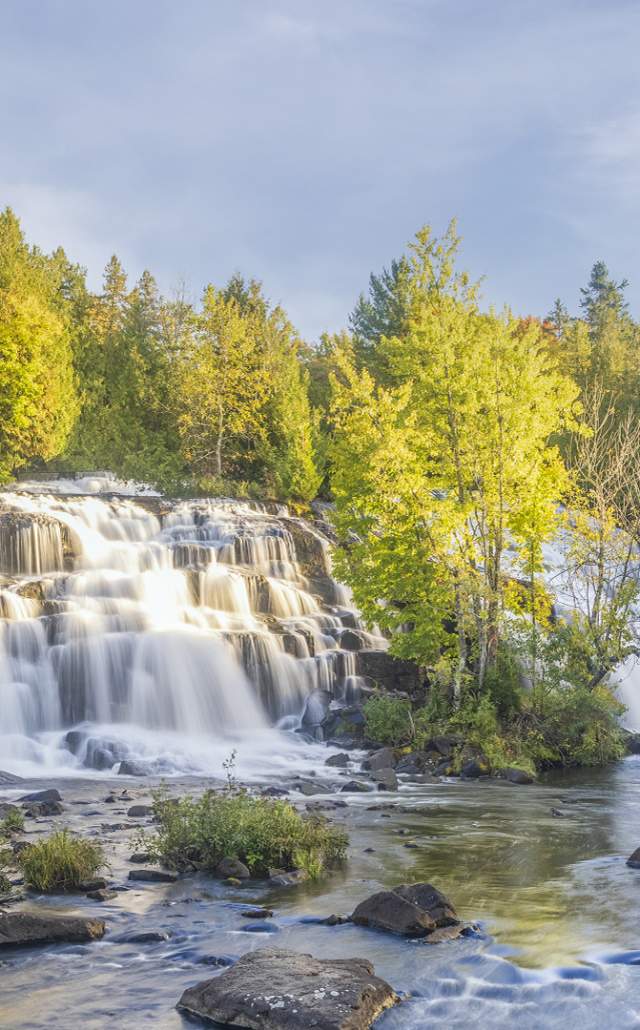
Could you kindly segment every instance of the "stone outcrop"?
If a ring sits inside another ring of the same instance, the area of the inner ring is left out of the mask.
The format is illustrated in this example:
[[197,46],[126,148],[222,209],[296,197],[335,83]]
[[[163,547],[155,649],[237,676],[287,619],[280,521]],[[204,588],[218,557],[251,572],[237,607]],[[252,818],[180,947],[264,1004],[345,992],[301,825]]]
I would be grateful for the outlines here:
[[219,975],[184,991],[177,1008],[191,1015],[225,1026],[243,1027],[252,1030],[308,1030],[312,1026],[322,1030],[365,1030],[386,1009],[400,1000],[388,983],[376,976],[372,964],[363,959],[316,959],[310,955],[279,949],[259,949],[240,958],[236,964]]
[[416,664],[411,661],[395,657],[384,650],[370,649],[363,649],[358,652],[359,671],[361,675],[368,678],[374,685],[387,692],[402,692],[414,697],[420,698],[426,691],[424,678]]

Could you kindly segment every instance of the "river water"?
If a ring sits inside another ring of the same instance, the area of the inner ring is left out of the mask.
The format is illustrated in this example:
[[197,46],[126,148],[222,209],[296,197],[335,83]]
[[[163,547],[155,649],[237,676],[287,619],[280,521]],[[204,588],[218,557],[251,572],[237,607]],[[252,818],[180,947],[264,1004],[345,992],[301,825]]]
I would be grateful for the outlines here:
[[[259,883],[233,889],[198,874],[169,885],[137,885],[102,906],[83,898],[34,899],[31,904],[103,917],[109,928],[103,941],[86,946],[66,946],[5,955],[0,966],[0,1025],[18,1030],[154,1026],[168,1030],[186,1025],[174,1007],[184,988],[217,972],[213,961],[270,944],[309,952],[321,957],[364,956],[407,999],[375,1024],[382,1030],[436,1026],[489,1028],[640,1027],[640,951],[637,925],[640,872],[629,869],[624,860],[639,843],[640,759],[632,757],[603,771],[557,777],[536,786],[520,787],[496,782],[405,784],[397,794],[373,795],[348,796],[348,807],[331,813],[331,818],[346,825],[352,838],[346,867],[317,883],[280,891]],[[477,935],[440,945],[408,941],[349,925],[327,927],[314,921],[331,913],[348,914],[359,900],[383,886],[430,880],[448,893],[462,916],[480,926]],[[100,806],[109,781],[60,781],[71,827],[106,839],[112,881],[125,884],[133,829],[105,830],[105,819],[120,820],[127,806]],[[167,941],[141,945],[118,943],[120,934],[147,930],[171,933]],[[239,913],[256,902],[274,909],[273,919],[250,922]],[[172,780],[175,793],[202,788],[201,780]],[[133,783],[135,802],[146,800],[151,785]]]

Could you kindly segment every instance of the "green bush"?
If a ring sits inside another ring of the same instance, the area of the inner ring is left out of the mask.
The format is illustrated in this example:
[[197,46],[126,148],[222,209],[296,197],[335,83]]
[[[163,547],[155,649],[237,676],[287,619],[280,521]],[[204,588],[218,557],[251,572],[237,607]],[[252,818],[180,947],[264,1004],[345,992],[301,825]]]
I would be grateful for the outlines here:
[[6,875],[6,869],[12,864],[13,854],[10,848],[6,847],[0,847],[0,894],[7,893],[11,888],[11,883]]
[[371,697],[366,702],[363,709],[365,719],[366,733],[369,738],[382,744],[396,746],[408,743],[414,739],[415,731],[410,701],[380,695]]
[[222,858],[235,858],[246,864],[253,876],[267,875],[270,868],[303,869],[312,877],[318,877],[324,868],[330,867],[344,858],[348,842],[347,833],[331,826],[322,818],[301,816],[291,804],[286,801],[253,797],[243,790],[231,787],[222,792],[208,791],[199,799],[186,797],[177,801],[158,793],[154,801],[154,813],[158,829],[155,836],[139,838],[168,868],[185,869],[194,866],[213,872]]
[[91,878],[106,865],[101,847],[96,844],[70,835],[65,829],[39,842],[31,844],[20,853],[18,861],[23,871],[26,883],[37,890],[48,892],[72,890],[77,888],[82,882]]
[[584,687],[563,686],[549,690],[539,689],[531,696],[529,709],[523,715],[523,736],[525,746],[538,766],[599,766],[620,758],[625,754],[623,735],[618,720],[625,708],[604,685],[591,690]]
[[0,824],[0,837],[7,837],[16,832],[20,832],[24,830],[24,813],[17,809],[9,811]]

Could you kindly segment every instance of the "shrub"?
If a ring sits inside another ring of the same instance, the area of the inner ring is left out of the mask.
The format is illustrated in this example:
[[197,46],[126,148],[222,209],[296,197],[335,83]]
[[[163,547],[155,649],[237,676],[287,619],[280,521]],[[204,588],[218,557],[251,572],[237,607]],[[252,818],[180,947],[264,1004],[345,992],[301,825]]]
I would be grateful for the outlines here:
[[20,832],[24,830],[24,813],[16,809],[8,812],[0,824],[0,837],[7,837],[16,832]]
[[38,890],[46,892],[71,890],[77,888],[84,881],[90,878],[106,865],[101,847],[96,844],[70,835],[65,829],[39,842],[30,845],[21,852],[18,859],[28,885]]
[[369,698],[363,707],[367,736],[371,739],[382,744],[397,746],[408,743],[414,738],[415,731],[410,702],[406,700],[379,695]]
[[0,847],[0,894],[7,893],[11,888],[11,883],[6,875],[6,870],[12,863],[13,855],[11,849],[7,847]]
[[624,708],[607,687],[600,686],[592,690],[568,685],[545,691],[540,689],[532,696],[529,709],[524,718],[524,743],[538,765],[597,766],[621,758],[625,752],[623,736],[618,720]]
[[289,802],[275,799],[253,797],[243,790],[231,786],[223,792],[207,791],[199,800],[187,797],[177,801],[158,793],[154,801],[154,812],[158,828],[155,837],[140,837],[141,841],[169,868],[184,869],[194,866],[213,872],[222,858],[235,858],[246,864],[252,874],[258,876],[267,875],[270,868],[302,868],[312,877],[318,877],[323,869],[332,866],[344,858],[348,842],[347,833],[331,826],[322,818],[301,816]]

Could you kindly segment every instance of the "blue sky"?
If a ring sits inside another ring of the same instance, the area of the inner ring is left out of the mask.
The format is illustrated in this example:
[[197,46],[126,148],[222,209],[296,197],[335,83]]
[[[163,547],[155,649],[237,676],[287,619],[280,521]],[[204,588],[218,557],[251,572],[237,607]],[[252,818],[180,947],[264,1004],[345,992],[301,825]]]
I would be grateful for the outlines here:
[[634,0],[205,0],[3,0],[0,18],[0,203],[14,206],[31,240],[49,249],[62,242],[70,256],[86,266],[95,287],[110,253],[117,252],[134,278],[148,266],[168,292],[183,281],[195,297],[208,280],[220,285],[235,269],[260,279],[308,338],[342,327],[369,274],[399,254],[418,227],[428,221],[439,232],[455,214],[464,240],[463,261],[475,277],[485,275],[484,301],[510,305],[519,313],[545,313],[559,294],[574,308],[593,261],[603,257],[616,277],[629,279],[632,310],[640,312],[640,156],[640,2]]

